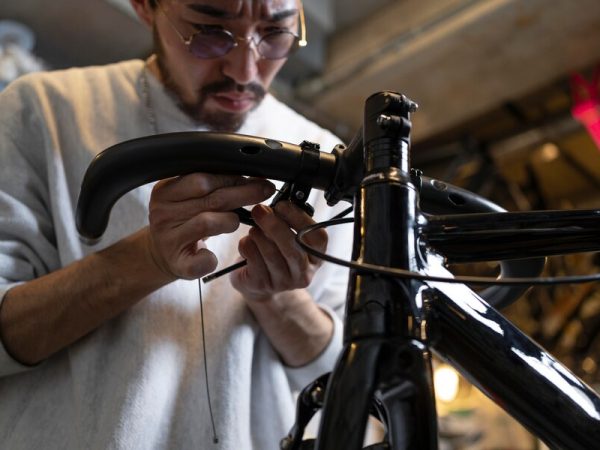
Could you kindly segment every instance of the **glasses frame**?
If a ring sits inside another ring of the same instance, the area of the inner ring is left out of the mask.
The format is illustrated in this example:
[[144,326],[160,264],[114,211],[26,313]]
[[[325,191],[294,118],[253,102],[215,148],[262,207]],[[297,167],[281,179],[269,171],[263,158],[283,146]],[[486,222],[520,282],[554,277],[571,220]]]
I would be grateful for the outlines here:
[[[253,36],[245,37],[239,36],[226,29],[221,30],[232,38],[233,46],[226,52],[220,55],[205,58],[197,55],[192,51],[191,46],[194,38],[199,34],[203,33],[203,30],[196,31],[187,38],[182,34],[163,8],[161,3],[158,1],[158,8],[163,14],[173,29],[191,54],[200,59],[214,59],[222,57],[228,54],[234,48],[238,46],[240,42],[248,43],[253,42],[257,53],[261,59],[274,60],[284,59],[290,56],[294,51],[300,47],[307,46],[305,16],[302,1],[299,1],[299,10],[298,8],[300,23],[300,36],[291,31],[276,31],[267,33],[261,37],[257,42]],[[259,48],[260,43],[268,36],[274,34],[280,34],[283,33],[290,33],[296,40],[295,45],[291,46],[289,52],[284,56],[276,58],[268,58],[261,54]]]

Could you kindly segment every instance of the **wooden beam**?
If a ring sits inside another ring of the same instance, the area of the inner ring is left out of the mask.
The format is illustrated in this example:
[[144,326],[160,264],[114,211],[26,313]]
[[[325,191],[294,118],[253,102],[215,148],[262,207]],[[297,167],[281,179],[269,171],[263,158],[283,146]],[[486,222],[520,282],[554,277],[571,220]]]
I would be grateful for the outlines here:
[[298,91],[301,98],[341,123],[353,128],[360,126],[364,100],[372,93],[383,90],[394,90],[404,92],[421,105],[420,111],[414,115],[414,136],[417,140],[432,136],[563,77],[570,71],[588,67],[600,61],[600,2],[595,0],[451,0],[406,0],[382,11],[367,23],[337,36],[332,43],[328,68],[321,76],[303,85]]

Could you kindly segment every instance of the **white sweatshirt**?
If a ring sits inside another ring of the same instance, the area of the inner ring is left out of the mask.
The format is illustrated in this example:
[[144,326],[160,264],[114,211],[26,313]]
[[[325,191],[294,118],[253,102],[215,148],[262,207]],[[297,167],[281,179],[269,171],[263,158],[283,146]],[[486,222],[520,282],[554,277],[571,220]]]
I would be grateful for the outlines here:
[[[316,360],[302,368],[285,367],[226,276],[203,286],[208,375],[219,442],[213,445],[205,385],[197,282],[177,281],[162,288],[74,344],[35,367],[25,367],[10,357],[0,344],[0,448],[18,449],[274,449],[293,423],[293,392],[332,368],[341,347],[341,315],[345,298],[347,271],[326,263],[319,271],[309,289],[317,302],[334,317],[335,333],[331,343]],[[95,154],[116,143],[153,133],[142,89],[143,61],[136,60],[108,66],[28,75],[11,84],[0,96],[0,301],[13,285],[51,272],[116,241],[147,224],[147,207],[151,186],[145,185],[127,194],[113,207],[108,228],[101,242],[92,248],[81,243],[76,232],[74,214],[83,174]],[[250,115],[240,133],[299,143],[304,139],[322,144],[325,151],[340,143],[333,135],[311,123],[268,95],[259,108]],[[155,78],[149,74],[151,100],[160,133],[199,129],[180,111]],[[207,243],[223,267],[238,259],[237,241],[248,232],[246,225],[234,233],[210,238]],[[352,240],[350,225],[330,230],[329,252],[348,257]],[[321,192],[311,193],[318,220],[338,212],[326,206]]]

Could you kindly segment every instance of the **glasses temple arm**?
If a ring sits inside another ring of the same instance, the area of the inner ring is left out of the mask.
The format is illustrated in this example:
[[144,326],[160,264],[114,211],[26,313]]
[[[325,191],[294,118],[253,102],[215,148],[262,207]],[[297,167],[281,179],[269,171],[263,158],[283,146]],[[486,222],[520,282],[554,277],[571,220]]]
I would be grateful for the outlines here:
[[307,45],[306,34],[305,16],[304,11],[303,4],[301,0],[299,0],[299,4],[300,26],[300,39],[298,43],[299,47],[304,47]]

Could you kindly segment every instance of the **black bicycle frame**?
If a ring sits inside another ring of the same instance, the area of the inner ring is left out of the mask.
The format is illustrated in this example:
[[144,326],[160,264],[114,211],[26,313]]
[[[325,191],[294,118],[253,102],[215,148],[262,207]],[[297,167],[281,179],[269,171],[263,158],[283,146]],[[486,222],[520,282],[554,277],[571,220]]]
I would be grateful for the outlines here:
[[[432,381],[430,349],[456,367],[459,371],[552,448],[588,450],[600,446],[600,397],[467,287],[445,283],[392,278],[354,269],[350,277],[346,316],[344,349],[329,381],[316,448],[320,450],[358,450],[362,448],[369,406],[374,400],[383,406],[388,442],[391,449],[437,449],[437,423]],[[498,250],[511,248],[511,237],[528,232],[514,228],[511,235],[498,242],[498,232],[492,241],[468,242],[468,225],[459,218],[422,226],[419,221],[418,194],[409,171],[408,127],[400,123],[409,119],[410,106],[403,97],[390,93],[378,93],[367,100],[365,110],[364,141],[366,172],[355,201],[354,259],[361,262],[433,274],[446,273],[431,245],[443,240],[442,247],[474,260],[483,254],[491,260],[490,245]],[[471,239],[488,232],[487,239],[493,234],[469,216]],[[589,247],[597,247],[600,235],[589,232]],[[461,251],[453,244],[468,245],[478,252]],[[537,255],[542,253],[549,237],[546,228],[546,242],[538,243]],[[400,124],[395,127],[382,126],[390,117]],[[529,247],[517,251],[527,254]],[[539,215],[536,225],[544,221]],[[552,247],[561,247],[554,241]]]
[[[197,171],[263,176],[292,183],[299,179],[325,191],[330,203],[353,198],[355,209],[353,259],[359,262],[449,277],[443,263],[522,258],[580,251],[600,251],[600,210],[514,213],[481,213],[499,208],[472,193],[421,176],[410,168],[410,114],[414,104],[402,95],[382,91],[366,101],[363,134],[344,151],[338,148],[331,155],[268,139],[215,133],[182,133],[146,138],[120,144],[98,156],[87,171],[77,209],[77,226],[83,238],[98,239],[105,230],[113,203],[128,190],[152,180]],[[361,450],[369,412],[375,409],[386,427],[386,439],[392,449],[437,449],[437,425],[431,369],[431,350],[456,367],[462,374],[552,448],[588,450],[600,446],[600,397],[465,285],[387,276],[356,268],[351,270],[346,308],[344,348],[329,379],[316,447],[320,450]],[[503,287],[485,295],[493,305],[502,305],[507,292],[514,297],[524,289]],[[281,444],[287,450],[301,449],[301,428],[297,427]],[[539,271],[539,263],[508,262],[518,272]],[[315,407],[310,406],[302,414],[314,414]],[[454,211],[479,214],[447,214]]]

